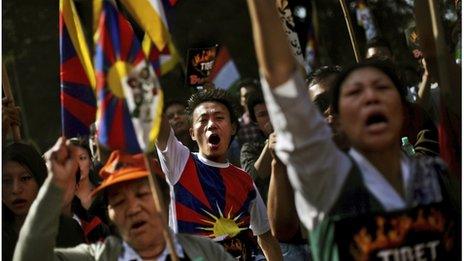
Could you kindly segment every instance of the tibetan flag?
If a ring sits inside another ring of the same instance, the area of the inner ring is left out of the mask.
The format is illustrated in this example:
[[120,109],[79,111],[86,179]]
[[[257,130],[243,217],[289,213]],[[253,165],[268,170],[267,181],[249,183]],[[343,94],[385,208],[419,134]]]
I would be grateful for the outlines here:
[[230,88],[236,81],[240,79],[240,75],[236,66],[228,51],[227,47],[223,46],[219,51],[213,68],[209,77],[209,82],[212,82],[217,88],[226,90]]
[[145,55],[147,56],[151,64],[153,65],[158,76],[163,75],[173,69],[180,60],[178,53],[170,37],[168,25],[163,5],[160,0],[121,0],[121,2],[129,12],[138,24],[146,33],[142,44]]
[[158,50],[156,46],[151,40],[147,34],[145,34],[142,44],[144,52],[154,69],[157,76],[161,76],[172,70],[177,64],[180,60],[176,50],[171,40],[162,50]]
[[97,79],[97,87],[98,109],[97,113],[98,131],[98,139],[101,144],[111,150],[119,149],[131,153],[137,153],[153,149],[155,140],[158,134],[162,110],[162,92],[152,67],[146,60],[145,56],[130,24],[118,10],[113,2],[104,0],[98,26],[95,59],[95,64]]
[[60,14],[59,19],[60,41],[60,66],[61,106],[62,134],[68,138],[73,137],[87,135],[89,134],[89,126],[95,121],[96,107],[95,92],[95,75],[91,60],[90,54],[76,9],[72,0],[60,0]]

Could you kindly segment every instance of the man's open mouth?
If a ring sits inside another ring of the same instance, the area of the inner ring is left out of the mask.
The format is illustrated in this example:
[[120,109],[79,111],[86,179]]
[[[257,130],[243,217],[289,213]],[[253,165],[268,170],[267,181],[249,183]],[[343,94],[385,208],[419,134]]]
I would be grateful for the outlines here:
[[209,143],[213,145],[218,145],[220,143],[220,139],[219,135],[215,134],[211,134],[208,139],[208,143]]

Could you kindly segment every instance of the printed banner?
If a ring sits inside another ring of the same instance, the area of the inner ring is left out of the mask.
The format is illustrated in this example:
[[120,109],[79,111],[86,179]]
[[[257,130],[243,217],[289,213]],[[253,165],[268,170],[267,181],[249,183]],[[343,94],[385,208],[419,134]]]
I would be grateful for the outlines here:
[[367,215],[339,220],[335,224],[335,241],[338,247],[339,255],[339,260],[377,260],[381,261],[434,260],[454,260],[456,252],[458,235],[460,232],[459,228],[452,218],[448,210],[441,204],[436,203],[403,211],[373,215]]
[[206,83],[215,63],[218,45],[212,47],[202,48],[192,48],[188,50],[187,60],[188,62],[186,76],[187,85],[193,87],[197,87],[202,86]]
[[295,23],[293,19],[293,16],[291,11],[287,0],[279,0],[277,6],[277,7],[281,20],[283,28],[286,34],[295,58],[301,66],[305,67],[305,64],[301,47],[295,27]]

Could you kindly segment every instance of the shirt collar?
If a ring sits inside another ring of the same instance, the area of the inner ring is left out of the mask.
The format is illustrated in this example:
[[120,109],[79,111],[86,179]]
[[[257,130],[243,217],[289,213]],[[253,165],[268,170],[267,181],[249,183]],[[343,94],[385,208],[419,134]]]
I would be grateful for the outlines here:
[[[406,200],[400,196],[392,186],[378,170],[358,151],[352,147],[349,152],[350,156],[354,159],[358,166],[362,175],[363,181],[367,188],[383,206],[387,211],[398,210],[406,207]],[[401,162],[401,168],[403,180],[403,188],[407,196],[407,188],[409,188],[410,180],[409,159],[402,153]]]
[[209,160],[206,158],[200,153],[193,153],[198,156],[199,160],[203,163],[212,167],[222,168],[226,168],[229,167],[230,163],[227,161],[226,163],[222,163],[216,162]]
[[[118,261],[143,261],[143,260],[137,253],[129,244],[124,241],[123,242],[123,250],[118,258]],[[184,258],[184,252],[182,247],[178,241],[176,235],[171,230],[170,232],[172,237],[175,250],[179,258]],[[163,251],[156,259],[158,261],[164,261],[169,255],[169,250],[166,245],[164,250]]]

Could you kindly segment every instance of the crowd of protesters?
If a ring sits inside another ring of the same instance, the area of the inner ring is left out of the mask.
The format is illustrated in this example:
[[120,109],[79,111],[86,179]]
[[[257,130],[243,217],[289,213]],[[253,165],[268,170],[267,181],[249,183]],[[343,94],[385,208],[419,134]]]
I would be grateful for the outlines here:
[[[460,232],[460,163],[450,170],[440,156],[451,153],[439,145],[440,132],[451,126],[442,126],[440,118],[448,107],[436,103],[425,58],[421,62],[423,75],[417,75],[418,99],[411,100],[387,42],[381,39],[369,43],[365,60],[350,66],[321,66],[310,75],[304,75],[290,48],[280,20],[273,4],[266,0],[248,0],[261,79],[244,79],[239,83],[240,99],[221,89],[209,88],[195,92],[188,101],[174,100],[165,103],[159,134],[152,154],[155,173],[150,172],[142,155],[93,148],[93,137],[59,138],[55,145],[41,156],[34,146],[25,142],[6,143],[6,138],[14,126],[21,126],[18,108],[5,98],[2,102],[2,260],[168,260],[173,251],[180,260],[340,260],[347,255],[338,243],[337,222],[344,218],[375,213],[391,213],[437,203],[443,204],[450,214],[445,217],[453,221],[452,229]],[[355,241],[360,244],[348,254],[358,260],[368,260],[370,252],[361,246],[392,240],[389,236],[372,238],[360,233]],[[156,179],[165,208],[158,211],[151,191],[148,175]],[[388,259],[388,254],[378,252],[382,260],[434,260],[444,258],[442,252],[433,251],[428,254],[422,259]],[[460,255],[458,248],[446,244],[446,255],[455,258]],[[402,140],[407,140],[415,147],[412,154],[402,146]],[[162,230],[166,225],[173,242],[172,250]],[[232,146],[240,148],[237,163],[230,158],[239,152],[230,151]],[[450,245],[459,244],[460,233],[456,233]]]

